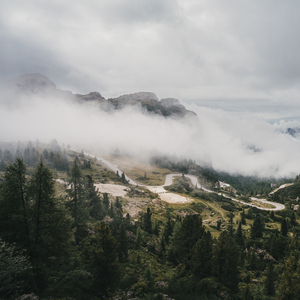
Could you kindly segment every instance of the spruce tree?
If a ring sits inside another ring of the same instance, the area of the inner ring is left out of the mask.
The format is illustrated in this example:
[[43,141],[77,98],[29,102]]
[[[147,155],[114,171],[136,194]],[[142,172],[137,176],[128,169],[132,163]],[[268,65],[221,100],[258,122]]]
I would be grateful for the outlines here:
[[152,234],[152,225],[151,216],[152,214],[149,207],[147,207],[147,211],[144,215],[144,230],[149,233]]
[[45,166],[42,160],[40,160],[35,169],[33,173],[31,178],[29,190],[33,205],[34,211],[34,228],[35,226],[34,240],[35,244],[37,244],[41,234],[40,232],[41,226],[46,227],[42,224],[47,218],[48,212],[55,206],[54,193],[55,193],[53,175],[49,168]]
[[238,226],[237,230],[235,234],[235,241],[238,246],[242,249],[244,249],[244,238],[242,230],[242,222],[240,222]]
[[16,242],[19,246],[24,247],[29,251],[30,245],[30,241],[29,232],[30,234],[29,222],[31,211],[31,207],[28,200],[28,182],[26,178],[26,170],[27,168],[22,159],[17,158],[15,162],[8,165],[5,170],[4,178],[4,182],[1,188],[1,194],[0,203],[1,207],[0,214],[0,233],[2,238],[6,241],[10,243]]
[[210,277],[212,273],[212,249],[213,243],[211,235],[209,231],[208,231],[206,232],[205,232],[202,238],[196,244],[193,250],[193,255],[192,259],[193,263],[193,269],[192,271],[195,277],[202,279],[208,277]]
[[246,221],[245,214],[244,208],[241,214],[241,221],[242,225],[246,225]]
[[79,159],[76,157],[72,165],[70,172],[70,177],[69,181],[70,187],[68,191],[71,199],[68,204],[70,208],[71,214],[74,219],[74,223],[73,225],[75,229],[75,240],[78,245],[80,239],[83,237],[88,216],[87,208],[87,204],[85,200],[84,187],[83,177],[81,172]]
[[137,230],[135,242],[135,247],[136,249],[140,249],[141,245],[143,241],[143,235],[142,231],[140,227],[138,227]]
[[281,232],[284,237],[286,237],[288,232],[288,228],[286,219],[284,218],[283,217],[281,224]]
[[103,203],[106,210],[107,212],[109,208],[109,200],[108,193],[103,193]]
[[251,236],[253,239],[257,238],[261,238],[263,235],[263,227],[264,227],[261,215],[260,214],[256,214],[253,224],[251,228]]
[[198,240],[202,238],[204,233],[204,229],[202,225],[202,218],[198,215],[187,215],[183,220],[181,225],[177,233],[172,242],[172,246],[177,254],[180,260],[186,262],[190,260],[192,254],[192,250]]
[[168,246],[169,242],[169,239],[172,234],[173,230],[173,222],[172,224],[170,213],[168,213],[167,217],[167,221],[166,226],[163,233],[165,240],[165,241]]
[[290,223],[293,227],[297,225],[296,216],[295,217],[295,212],[293,211],[291,215],[290,222]]
[[269,296],[274,296],[275,294],[275,288],[274,283],[276,279],[275,276],[274,271],[274,267],[272,262],[271,262],[266,269],[266,278],[264,282],[264,286],[266,291],[266,294]]
[[118,252],[119,260],[120,262],[124,262],[127,260],[128,256],[128,241],[124,224],[122,223],[119,228],[118,241]]
[[238,251],[234,241],[230,236],[227,231],[222,231],[214,246],[213,251],[214,270],[214,274],[220,281],[223,284],[227,287],[234,293],[238,291],[238,277],[239,273],[237,256],[238,258]]
[[114,286],[118,282],[119,276],[119,270],[117,262],[117,244],[115,238],[111,234],[109,227],[103,222],[96,228],[96,233],[91,242],[91,254],[89,267],[91,272],[93,276],[93,290],[96,296],[101,297],[110,295],[110,292]]

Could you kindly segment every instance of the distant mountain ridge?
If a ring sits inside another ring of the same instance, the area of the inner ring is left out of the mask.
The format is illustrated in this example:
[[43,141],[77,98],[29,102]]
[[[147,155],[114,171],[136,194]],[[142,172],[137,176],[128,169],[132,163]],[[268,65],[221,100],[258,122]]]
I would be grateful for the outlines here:
[[294,137],[295,138],[300,138],[300,129],[299,127],[295,127],[293,128],[289,128],[287,129],[287,133]]
[[114,98],[105,99],[99,92],[91,92],[85,95],[79,94],[74,94],[69,91],[65,91],[58,89],[54,83],[46,76],[38,73],[33,74],[25,74],[12,79],[7,84],[7,90],[15,95],[24,95],[37,94],[68,97],[78,101],[82,103],[87,102],[93,102],[98,103],[103,110],[118,110],[127,107],[138,107],[149,113],[160,115],[166,117],[170,117],[170,116],[178,118],[189,117],[195,117],[197,116],[195,112],[188,110],[182,105],[178,99],[172,98],[167,98],[159,100],[155,94],[150,92],[140,92],[124,95]]

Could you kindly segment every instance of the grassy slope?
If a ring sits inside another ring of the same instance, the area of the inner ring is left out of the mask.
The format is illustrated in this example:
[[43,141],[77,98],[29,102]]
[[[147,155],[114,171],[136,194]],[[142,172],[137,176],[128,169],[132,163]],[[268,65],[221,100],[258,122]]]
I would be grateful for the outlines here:
[[[118,168],[125,172],[126,175],[132,179],[146,185],[158,186],[164,184],[166,175],[172,173],[169,169],[153,166],[147,163],[139,161],[133,158],[126,158],[118,156],[110,155],[104,155],[103,157],[112,163],[118,166]],[[145,171],[146,173],[146,179],[145,176]]]

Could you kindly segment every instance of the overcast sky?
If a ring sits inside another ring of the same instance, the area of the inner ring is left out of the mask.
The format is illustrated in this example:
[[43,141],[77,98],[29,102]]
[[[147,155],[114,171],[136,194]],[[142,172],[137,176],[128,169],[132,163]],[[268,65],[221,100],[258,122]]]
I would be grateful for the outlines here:
[[49,77],[59,88],[81,93],[86,93],[97,90],[106,98],[141,91],[152,91],[160,98],[173,97],[184,101],[201,100],[200,104],[208,106],[259,114],[261,109],[267,114],[263,116],[271,121],[285,118],[289,120],[299,118],[300,36],[299,1],[259,0],[176,0],[84,0],[52,0],[0,1],[0,80],[3,82],[15,76],[28,73],[41,73]]
[[109,151],[119,148],[136,154],[155,149],[163,153],[177,154],[211,164],[215,169],[248,175],[271,176],[294,176],[299,173],[300,157],[300,140],[285,134],[289,127],[300,127],[300,17],[300,1],[284,0],[229,0],[66,0],[15,0],[0,2],[0,84],[22,74],[35,73],[43,74],[56,84],[57,88],[83,94],[96,90],[106,98],[142,91],[154,92],[159,99],[170,97],[177,98],[189,108],[197,112],[200,122],[192,126],[141,114],[136,111],[117,112],[111,115],[99,111],[92,106],[84,109],[59,99],[35,97],[27,99],[18,107],[8,105],[2,94],[0,98],[0,140],[39,139],[48,141],[52,138],[57,138],[59,142],[99,148],[105,146]]

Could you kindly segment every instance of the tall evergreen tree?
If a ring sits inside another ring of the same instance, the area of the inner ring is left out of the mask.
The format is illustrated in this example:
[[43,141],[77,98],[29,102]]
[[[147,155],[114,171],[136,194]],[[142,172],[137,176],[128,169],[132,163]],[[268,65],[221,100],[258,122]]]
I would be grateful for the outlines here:
[[169,239],[172,234],[173,230],[173,222],[172,224],[170,213],[168,213],[167,216],[167,221],[166,226],[163,233],[165,240],[166,244],[169,244]]
[[290,222],[290,223],[293,227],[297,225],[296,216],[294,210],[291,215]]
[[115,238],[111,234],[109,227],[103,222],[96,228],[96,233],[91,242],[91,247],[90,270],[93,275],[93,287],[94,291],[97,296],[107,296],[110,294],[110,290],[116,283],[118,281],[119,275],[117,260],[117,253],[116,249],[117,244]]
[[75,237],[76,243],[78,243],[80,239],[84,236],[84,234],[87,218],[87,208],[86,210],[87,203],[83,200],[85,200],[84,189],[84,185],[79,159],[76,157],[72,165],[70,172],[70,177],[69,181],[70,187],[68,191],[70,196],[70,200],[68,204],[70,208],[71,214],[74,219]]
[[152,225],[151,216],[152,214],[149,207],[147,207],[147,211],[144,215],[144,225],[143,223],[144,227],[144,230],[149,233],[152,234]]
[[272,262],[271,262],[266,269],[266,278],[264,282],[264,286],[266,291],[266,294],[269,296],[274,296],[275,294],[275,288],[274,283],[276,279],[275,276],[274,271],[274,267]]
[[31,207],[28,202],[28,183],[26,177],[26,166],[21,158],[17,158],[15,162],[8,165],[5,171],[4,178],[5,180],[2,187],[0,203],[1,207],[0,214],[0,234],[3,239],[11,243],[15,242],[20,246],[22,246],[29,250],[30,244],[30,239],[29,235],[30,231],[29,226],[29,220]]
[[287,236],[288,230],[287,222],[285,218],[282,218],[281,227],[281,232],[283,236]]
[[[28,190],[32,208],[31,231],[31,241],[32,245],[31,258],[38,286],[41,288],[46,287],[47,279],[50,275],[52,270],[58,271],[69,258],[71,240],[73,236],[71,229],[71,221],[66,212],[64,207],[55,196],[55,191],[53,175],[52,171],[40,160],[31,177]],[[49,257],[56,257],[54,261],[49,260]]]
[[223,284],[227,287],[234,293],[238,291],[238,277],[239,273],[237,256],[238,258],[238,251],[234,241],[230,236],[227,231],[222,231],[214,246],[213,251],[214,270],[214,274],[219,280]]
[[257,238],[261,238],[263,235],[263,229],[264,227],[262,218],[260,214],[256,214],[253,224],[251,228],[251,236],[253,239]]
[[240,222],[238,226],[237,230],[234,237],[235,239],[236,244],[242,249],[244,249],[244,238],[242,230],[242,222]]
[[199,239],[201,239],[204,233],[204,229],[202,225],[202,220],[200,216],[195,214],[196,215],[188,215],[183,219],[182,224],[178,230],[178,231],[172,240],[172,246],[179,258],[182,262],[186,262],[190,260],[192,254],[192,250],[195,245]]
[[122,223],[119,228],[118,239],[118,252],[119,260],[120,262],[124,262],[127,260],[128,256],[128,241],[124,224]]
[[233,223],[233,214],[234,213],[230,212],[229,219],[228,231],[231,237],[233,237],[234,230]]
[[41,234],[40,235],[41,223],[48,217],[44,216],[55,206],[54,193],[55,193],[53,175],[49,168],[45,166],[42,160],[40,160],[36,167],[36,168],[32,175],[29,189],[30,195],[33,201],[34,211],[34,228],[35,226],[34,240],[35,244],[37,244]]
[[210,277],[212,273],[212,249],[213,243],[211,235],[209,231],[205,232],[202,238],[196,244],[193,250],[193,272],[194,276],[200,279],[207,278],[205,277]]
[[246,225],[246,221],[245,214],[244,208],[241,214],[241,221],[242,225]]

